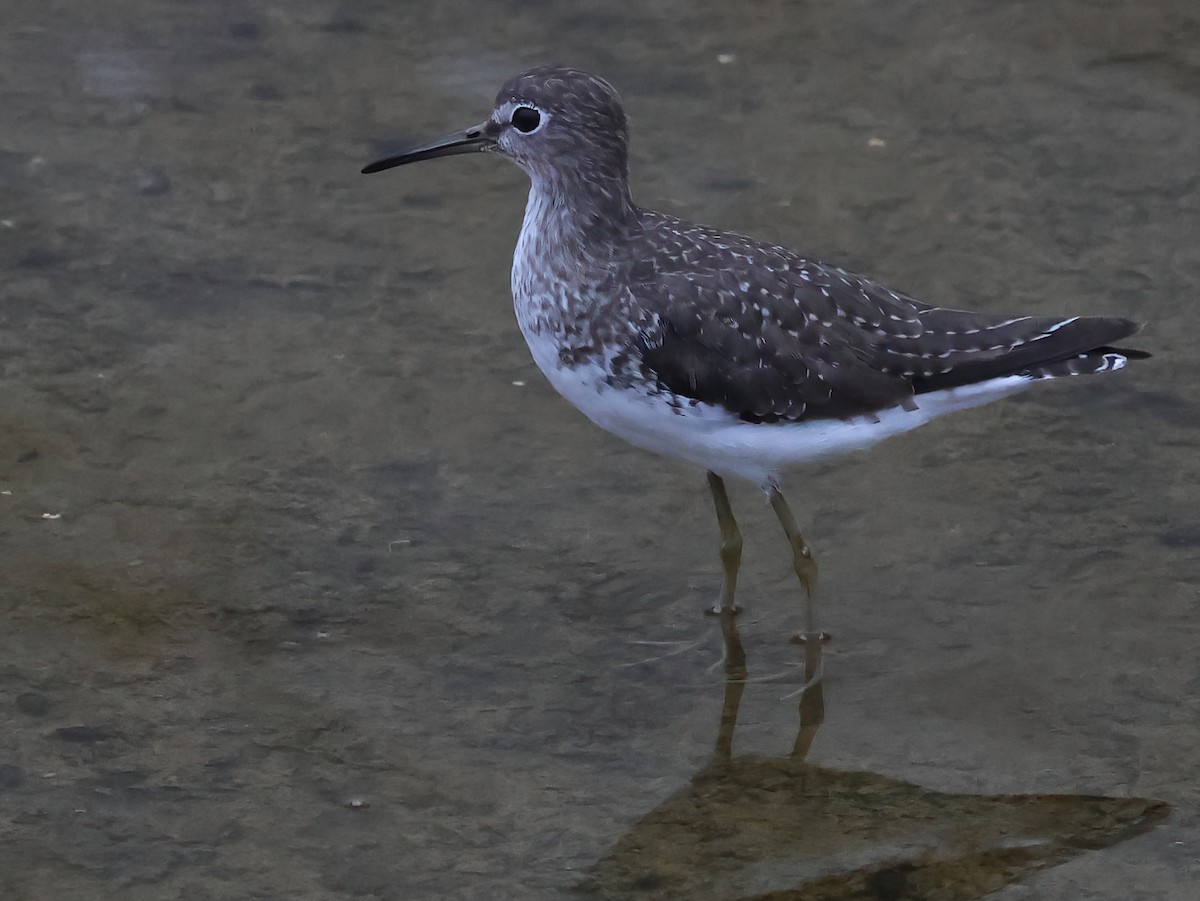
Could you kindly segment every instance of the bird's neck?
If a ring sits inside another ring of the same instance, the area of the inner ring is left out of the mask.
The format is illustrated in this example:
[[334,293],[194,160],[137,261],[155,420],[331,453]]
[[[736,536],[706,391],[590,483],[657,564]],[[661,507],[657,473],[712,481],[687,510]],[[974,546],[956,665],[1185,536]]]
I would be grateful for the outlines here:
[[542,368],[558,364],[557,358],[542,360],[538,354],[539,339],[552,340],[557,346],[555,352],[585,357],[600,353],[600,339],[592,333],[591,322],[626,300],[616,288],[622,267],[628,263],[631,238],[641,225],[625,183],[587,184],[581,189],[578,184],[534,177],[513,261],[512,290],[519,323]]
[[623,179],[589,177],[587,173],[557,173],[533,176],[522,229],[522,238],[538,236],[542,251],[569,253],[578,261],[598,255],[603,259],[627,241],[638,220],[627,182]]

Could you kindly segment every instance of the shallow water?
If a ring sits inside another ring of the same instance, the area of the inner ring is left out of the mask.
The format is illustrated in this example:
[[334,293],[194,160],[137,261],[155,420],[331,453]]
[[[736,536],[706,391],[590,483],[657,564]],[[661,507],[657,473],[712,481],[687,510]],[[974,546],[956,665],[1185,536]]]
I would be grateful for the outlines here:
[[[0,49],[0,898],[21,899],[624,897],[979,897],[1192,898],[1200,878],[1200,481],[1195,476],[1199,418],[1190,344],[1200,280],[1200,17],[1190,2],[610,4],[171,4],[20,0],[10,6]],[[936,302],[1003,311],[1121,314],[1148,323],[1135,343],[1156,355],[1116,376],[1052,385],[792,476],[788,494],[821,563],[827,648],[822,723],[797,753],[796,589],[777,524],[752,487],[732,491],[746,539],[739,627],[750,681],[728,684],[720,629],[698,614],[719,586],[715,525],[701,474],[642,454],[597,431],[540,381],[512,320],[506,273],[524,199],[523,175],[493,158],[448,160],[363,179],[357,169],[380,149],[479,121],[506,75],[540,61],[566,61],[608,76],[633,115],[635,190],[644,204],[799,247]]]

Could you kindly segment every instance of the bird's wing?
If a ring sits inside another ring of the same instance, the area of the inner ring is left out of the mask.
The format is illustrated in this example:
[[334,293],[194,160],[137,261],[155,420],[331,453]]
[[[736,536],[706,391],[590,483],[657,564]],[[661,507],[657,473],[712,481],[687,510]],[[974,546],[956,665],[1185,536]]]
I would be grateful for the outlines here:
[[[1125,319],[1093,317],[1010,317],[932,307],[843,270],[798,257],[785,249],[690,226],[675,247],[642,258],[656,261],[635,266],[634,299],[645,313],[635,350],[644,374],[677,396],[720,406],[748,421],[772,422],[850,416],[912,401],[913,395],[1014,374],[1037,376],[1039,367],[1080,357],[1134,332],[1137,325]],[[674,240],[685,224],[674,220],[667,240]]]

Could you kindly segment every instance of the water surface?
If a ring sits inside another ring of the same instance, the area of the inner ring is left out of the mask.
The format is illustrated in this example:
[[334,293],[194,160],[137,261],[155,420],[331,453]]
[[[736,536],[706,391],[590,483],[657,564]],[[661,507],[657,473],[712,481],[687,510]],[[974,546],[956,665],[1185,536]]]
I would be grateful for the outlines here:
[[[1199,418],[1191,342],[1200,274],[1200,17],[1188,2],[681,4],[169,4],[18,1],[9,8],[0,54],[0,895],[9,898],[557,898],[576,891],[602,896],[831,897],[847,894],[1192,899],[1200,875],[1200,610]],[[506,276],[525,194],[522,174],[494,158],[448,160],[365,179],[357,169],[380,149],[478,122],[504,77],[549,60],[597,70],[620,87],[633,119],[635,191],[644,204],[802,248],[934,302],[1008,312],[1122,314],[1148,323],[1136,343],[1156,356],[1116,376],[1051,385],[792,476],[788,494],[822,566],[827,653],[823,724],[797,757],[796,591],[782,535],[754,488],[732,492],[746,538],[739,623],[749,674],[733,734],[721,630],[698,614],[719,586],[716,529],[701,474],[643,454],[596,430],[541,382],[513,323]],[[754,816],[744,801],[772,790],[793,800]]]

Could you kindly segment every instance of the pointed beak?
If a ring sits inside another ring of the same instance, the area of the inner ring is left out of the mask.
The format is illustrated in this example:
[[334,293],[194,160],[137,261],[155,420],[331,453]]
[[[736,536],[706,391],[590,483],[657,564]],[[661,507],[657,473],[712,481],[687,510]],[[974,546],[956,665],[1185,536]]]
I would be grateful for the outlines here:
[[489,150],[496,146],[496,141],[489,131],[489,121],[468,129],[450,134],[418,147],[373,161],[361,170],[362,174],[370,174],[414,162],[441,157]]

